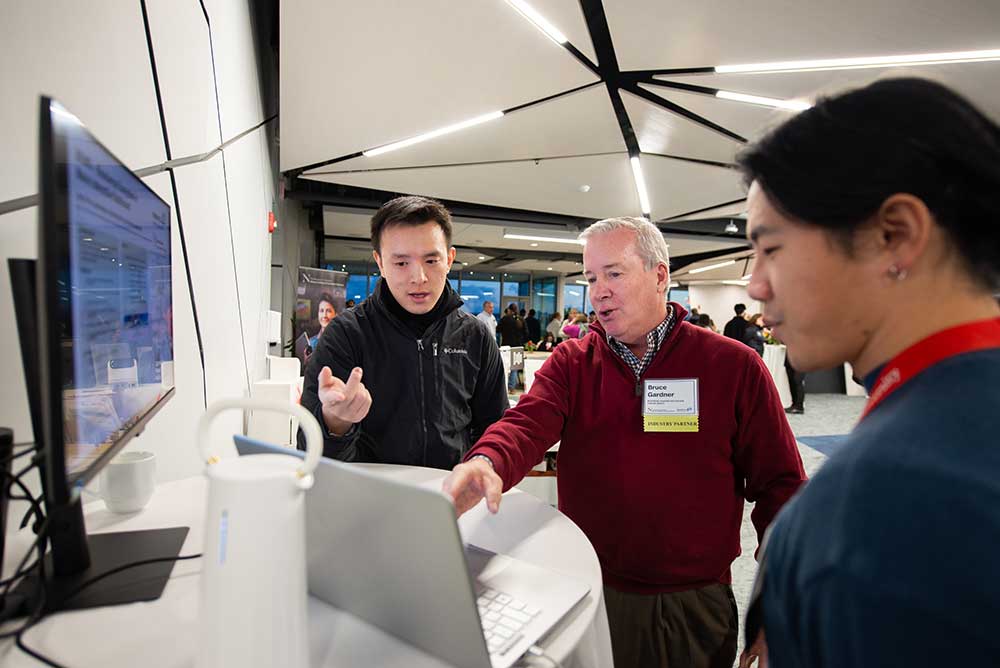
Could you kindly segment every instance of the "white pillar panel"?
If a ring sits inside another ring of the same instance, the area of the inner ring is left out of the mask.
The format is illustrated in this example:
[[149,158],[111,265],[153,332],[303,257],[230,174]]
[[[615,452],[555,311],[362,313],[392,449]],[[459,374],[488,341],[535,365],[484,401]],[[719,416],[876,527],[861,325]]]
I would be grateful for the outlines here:
[[248,0],[205,0],[205,5],[210,19],[214,49],[223,139],[227,140],[261,122],[264,118],[257,64]]
[[[203,163],[193,164],[176,171],[179,204],[185,231],[195,297],[205,354],[209,402],[223,398],[247,396],[248,387],[239,306],[234,275],[234,265],[221,154]],[[232,415],[226,412],[215,423],[226,423]]]
[[0,296],[0,340],[5,344],[0,346],[0,374],[4,380],[0,384],[0,425],[14,430],[15,442],[24,442],[33,440],[32,430],[15,315],[7,259],[12,258],[22,258],[33,259],[37,257],[37,206],[28,209],[0,216]]
[[178,158],[206,152],[219,146],[223,142],[220,135],[208,24],[198,0],[147,0],[147,7],[160,87],[172,157]]
[[229,206],[233,229],[233,247],[239,291],[239,306],[242,317],[243,335],[246,343],[247,365],[251,381],[265,378],[264,357],[267,350],[267,315],[270,308],[269,269],[271,254],[271,239],[267,229],[268,215],[274,199],[274,191],[264,127],[230,145],[225,151],[226,176],[228,187]]
[[124,163],[134,169],[155,164],[165,159],[146,40],[139,3],[110,0],[79,2],[72,0],[48,0],[44,2],[4,2],[0,15],[0,81],[4,82],[0,108],[0,156],[0,201],[36,194],[38,186],[37,159],[39,98],[42,93],[55,97],[86,124],[95,135]]

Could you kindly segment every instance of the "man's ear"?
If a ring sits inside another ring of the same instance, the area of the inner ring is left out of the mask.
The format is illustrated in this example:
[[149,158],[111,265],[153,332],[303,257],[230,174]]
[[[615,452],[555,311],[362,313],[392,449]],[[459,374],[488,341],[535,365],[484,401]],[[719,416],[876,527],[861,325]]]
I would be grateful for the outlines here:
[[880,252],[887,254],[891,263],[902,269],[910,269],[926,251],[934,223],[932,215],[925,203],[918,197],[905,193],[897,193],[887,198],[880,207],[874,218],[874,225]]
[[448,260],[448,267],[449,271],[450,271],[455,259],[456,255],[456,251],[455,247],[450,247],[447,254]]
[[670,276],[669,268],[665,264],[661,263],[656,267],[657,275],[657,288],[658,292],[662,291],[665,295],[669,288]]
[[382,264],[382,260],[378,252],[378,251],[373,250],[372,253],[373,258],[377,265],[380,273],[384,274]]

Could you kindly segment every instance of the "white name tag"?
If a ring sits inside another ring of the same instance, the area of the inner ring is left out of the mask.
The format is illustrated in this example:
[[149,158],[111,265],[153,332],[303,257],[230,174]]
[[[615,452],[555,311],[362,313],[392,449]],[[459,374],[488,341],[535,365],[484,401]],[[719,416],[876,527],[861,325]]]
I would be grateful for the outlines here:
[[699,428],[698,378],[688,379],[648,379],[644,381],[643,396],[643,416],[644,432],[697,432]]

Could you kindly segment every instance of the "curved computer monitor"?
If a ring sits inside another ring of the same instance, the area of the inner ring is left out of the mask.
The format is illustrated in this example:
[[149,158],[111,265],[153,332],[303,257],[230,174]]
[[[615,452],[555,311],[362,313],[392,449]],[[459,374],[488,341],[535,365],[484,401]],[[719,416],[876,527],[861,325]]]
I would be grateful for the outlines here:
[[[107,586],[90,588],[67,603],[59,598],[87,579],[115,567],[142,559],[176,556],[188,529],[161,530],[173,533],[135,532],[86,536],[79,493],[126,443],[141,432],[149,420],[174,395],[170,207],[89,132],[79,119],[50,97],[41,97],[39,161],[40,198],[38,252],[35,275],[36,309],[32,315],[18,313],[23,355],[37,357],[37,379],[28,378],[36,435],[44,454],[43,484],[52,564],[45,581],[47,608],[78,607],[157,598],[165,583],[164,565],[138,568]],[[21,326],[34,315],[35,345],[31,345],[30,327]],[[153,587],[154,571],[160,571],[159,583]]]

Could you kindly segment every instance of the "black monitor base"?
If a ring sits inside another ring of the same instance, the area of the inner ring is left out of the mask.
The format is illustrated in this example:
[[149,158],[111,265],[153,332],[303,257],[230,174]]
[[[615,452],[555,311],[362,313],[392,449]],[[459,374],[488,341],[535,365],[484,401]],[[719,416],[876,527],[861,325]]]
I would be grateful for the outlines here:
[[[82,609],[158,599],[162,593],[175,563],[172,559],[179,555],[188,531],[188,526],[163,529],[93,534],[87,536],[91,562],[90,567],[82,572],[67,576],[54,576],[50,555],[46,555],[46,577],[43,584],[36,575],[25,577],[9,595],[0,616],[0,621],[29,615],[37,608],[44,584],[45,588],[44,614],[65,610]],[[98,581],[75,594],[81,584],[113,569],[140,561],[164,558],[169,560],[127,569]]]

